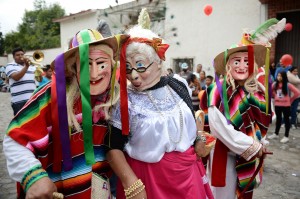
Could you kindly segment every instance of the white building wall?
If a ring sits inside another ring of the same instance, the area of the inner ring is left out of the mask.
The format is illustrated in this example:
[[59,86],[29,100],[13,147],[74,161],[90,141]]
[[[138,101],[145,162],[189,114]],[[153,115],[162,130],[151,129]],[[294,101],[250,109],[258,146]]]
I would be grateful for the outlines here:
[[83,29],[96,29],[97,27],[98,22],[97,17],[97,11],[94,12],[83,16],[75,16],[71,19],[69,20],[65,20],[60,22],[60,27],[61,33],[60,35],[61,39],[61,43],[62,51],[64,51],[68,49],[68,43],[74,36],[77,32]]
[[0,56],[0,67],[3,66],[5,66],[7,63],[8,57],[6,56]]
[[[200,62],[203,66],[203,68],[207,73],[212,75],[214,73],[212,65],[214,57],[232,45],[239,42],[244,28],[249,28],[249,30],[254,30],[263,22],[267,19],[266,12],[266,7],[259,2],[259,0],[228,0],[224,1],[214,0],[188,0],[184,1],[180,0],[167,0],[167,9],[165,25],[166,25],[166,31],[173,27],[173,26],[177,28],[177,37],[172,37],[166,38],[170,45],[167,55],[166,66],[175,68],[173,65],[173,59],[182,58],[194,58],[194,72],[196,69],[196,65]],[[203,9],[206,4],[212,5],[213,11],[210,16],[206,16],[203,11]],[[176,41],[181,44],[177,46]]]

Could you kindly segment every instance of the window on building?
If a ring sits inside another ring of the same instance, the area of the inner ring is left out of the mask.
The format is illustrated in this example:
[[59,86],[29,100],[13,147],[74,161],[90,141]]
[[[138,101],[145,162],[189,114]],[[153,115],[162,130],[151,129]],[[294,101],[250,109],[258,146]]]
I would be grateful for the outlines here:
[[181,71],[181,67],[180,67],[183,62],[184,64],[184,62],[188,64],[188,70],[193,71],[194,61],[194,59],[192,58],[179,58],[177,59],[173,59],[173,65],[174,73],[179,73]]

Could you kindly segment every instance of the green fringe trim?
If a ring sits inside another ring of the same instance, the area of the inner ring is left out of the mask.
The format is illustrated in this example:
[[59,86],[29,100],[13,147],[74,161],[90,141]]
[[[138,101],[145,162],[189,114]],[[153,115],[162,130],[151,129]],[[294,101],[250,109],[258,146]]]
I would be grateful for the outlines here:
[[48,177],[48,175],[46,171],[40,166],[42,165],[38,165],[31,168],[31,169],[26,172],[22,179],[21,184],[25,192],[26,193],[33,183],[40,179],[44,177]]

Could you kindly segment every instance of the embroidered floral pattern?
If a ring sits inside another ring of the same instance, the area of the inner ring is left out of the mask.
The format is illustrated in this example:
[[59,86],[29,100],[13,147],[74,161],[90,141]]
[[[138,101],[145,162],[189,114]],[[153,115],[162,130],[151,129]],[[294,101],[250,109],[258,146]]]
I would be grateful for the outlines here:
[[243,153],[240,155],[246,160],[251,159],[248,157],[253,157],[253,155],[257,153],[261,145],[260,143],[254,140],[253,144]]

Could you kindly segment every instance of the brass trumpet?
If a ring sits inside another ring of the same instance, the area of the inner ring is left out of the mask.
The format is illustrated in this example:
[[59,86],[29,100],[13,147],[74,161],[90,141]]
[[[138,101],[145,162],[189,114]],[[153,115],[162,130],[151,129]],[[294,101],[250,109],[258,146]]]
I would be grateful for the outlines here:
[[25,56],[29,57],[33,57],[34,61],[31,61],[30,59],[30,64],[36,65],[37,66],[41,66],[39,67],[44,68],[43,64],[42,64],[38,62],[42,62],[44,58],[44,53],[42,51],[38,50],[37,51],[33,51],[35,52],[31,55],[29,55],[25,54]]
[[43,70],[43,68],[45,68],[43,64],[42,64],[38,62],[42,62],[44,58],[44,53],[41,51],[38,50],[34,52],[33,55],[24,55],[28,57],[33,57],[34,61],[31,61],[30,59],[30,65],[32,64],[36,66],[36,69],[34,73],[35,75],[35,79],[39,82],[41,82],[42,78]]

